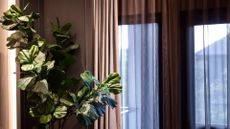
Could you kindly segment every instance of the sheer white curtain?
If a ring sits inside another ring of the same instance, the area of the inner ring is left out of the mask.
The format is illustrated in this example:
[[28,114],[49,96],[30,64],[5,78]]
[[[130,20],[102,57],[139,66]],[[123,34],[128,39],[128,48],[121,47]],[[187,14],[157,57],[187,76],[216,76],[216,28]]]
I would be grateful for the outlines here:
[[195,67],[195,116],[196,128],[215,129],[229,129],[230,127],[230,83],[230,73],[229,69],[230,65],[230,58],[229,54],[230,50],[229,37],[230,28],[229,24],[212,24],[206,25],[195,26],[194,29],[195,49],[194,50],[195,64],[194,69]]
[[155,22],[150,24],[144,24],[124,25],[120,25],[119,28],[120,67],[120,72],[122,76],[122,80],[123,90],[121,98],[122,129],[159,129],[159,76],[158,69],[159,71],[158,50],[158,26]]

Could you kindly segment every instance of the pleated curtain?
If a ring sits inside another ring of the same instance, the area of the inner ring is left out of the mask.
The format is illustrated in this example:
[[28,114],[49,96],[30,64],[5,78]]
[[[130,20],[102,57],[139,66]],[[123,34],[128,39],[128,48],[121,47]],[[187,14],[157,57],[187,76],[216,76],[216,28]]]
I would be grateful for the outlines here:
[[[96,78],[100,80],[104,80],[107,75],[113,72],[118,72],[118,35],[117,31],[118,27],[118,23],[117,0],[86,0],[86,14],[85,16],[87,20],[87,25],[85,29],[87,38],[86,36],[85,53],[86,55],[85,60],[86,68],[92,70]],[[107,108],[104,116],[94,123],[94,129],[120,129],[120,100],[119,96],[112,96],[118,102],[117,108],[113,109]]]

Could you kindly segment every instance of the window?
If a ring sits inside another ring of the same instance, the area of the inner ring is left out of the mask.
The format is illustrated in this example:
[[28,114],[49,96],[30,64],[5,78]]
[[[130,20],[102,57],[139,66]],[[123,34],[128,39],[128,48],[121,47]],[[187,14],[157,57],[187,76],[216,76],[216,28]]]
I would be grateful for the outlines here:
[[159,86],[158,63],[158,25],[155,23],[151,24],[147,24],[125,25],[119,25],[119,38],[120,60],[120,72],[122,77],[122,81],[123,91],[121,97],[121,114],[122,118],[121,121],[122,125],[122,129],[159,129]]
[[210,125],[211,127],[221,129],[227,127],[227,120],[229,116],[227,118],[227,101],[228,95],[227,90],[227,77],[228,71],[227,73],[228,61],[228,47],[227,42],[229,33],[228,32],[228,24],[213,24],[211,25],[198,25],[194,27],[194,62],[195,68],[194,66],[195,96],[195,116],[196,128],[200,128],[204,127],[205,123]]

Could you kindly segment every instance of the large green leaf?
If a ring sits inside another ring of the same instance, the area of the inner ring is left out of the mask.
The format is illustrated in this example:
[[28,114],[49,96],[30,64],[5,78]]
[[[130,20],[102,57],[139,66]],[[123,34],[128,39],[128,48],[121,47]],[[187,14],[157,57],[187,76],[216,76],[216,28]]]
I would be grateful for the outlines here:
[[54,100],[53,100],[49,97],[47,97],[46,101],[42,103],[37,103],[36,107],[33,108],[41,115],[44,114],[53,114],[53,113],[55,110],[55,105]]
[[60,103],[62,103],[64,105],[69,106],[73,106],[73,103],[68,100],[67,100],[63,98],[60,99]]
[[115,108],[117,104],[115,100],[106,95],[101,98],[102,100],[101,101],[105,104],[111,107],[111,108]]
[[71,23],[67,23],[62,27],[61,31],[65,33],[69,31],[70,31],[71,25],[72,27]]
[[38,93],[48,94],[49,93],[48,88],[48,84],[46,80],[44,79],[42,80],[37,82],[33,88],[32,91]]
[[65,52],[69,52],[75,50],[79,48],[79,44],[73,44],[64,49]]
[[40,123],[45,124],[49,123],[52,119],[52,115],[50,114],[46,115],[41,115],[40,119]]
[[20,78],[18,81],[18,86],[21,90],[25,90],[28,86],[34,82],[35,77],[26,77],[24,78]]
[[39,93],[32,92],[28,92],[26,98],[27,96],[27,101],[29,102],[31,106],[35,106],[40,103],[44,103],[47,99],[47,95]]
[[13,16],[12,12],[9,10],[5,11],[3,14],[5,15],[1,17],[3,18],[1,19],[6,20],[10,20]]
[[11,36],[7,38],[8,44],[7,42],[7,47],[10,48],[14,48],[20,46],[21,43],[26,44],[27,43],[27,39],[23,37],[25,36],[24,33],[23,33],[19,31],[16,32],[12,34],[11,35]]
[[33,63],[35,66],[37,72],[40,73],[42,69],[42,65],[43,65],[46,59],[45,55],[46,57],[46,55],[40,51],[39,52],[37,56],[36,56],[33,62]]
[[45,61],[46,59],[45,55],[46,56],[45,54],[40,51],[39,51],[38,55],[35,57],[34,61],[37,65],[38,63],[40,67]]
[[3,26],[6,26],[14,24],[15,23],[11,20],[7,19],[4,18],[6,17],[0,17],[0,24],[1,22]]
[[40,47],[44,46],[45,42],[45,41],[40,40],[39,42],[38,40],[38,46]]
[[110,91],[109,87],[107,85],[101,84],[100,93],[105,95],[109,95]]
[[18,7],[20,6],[15,5],[11,5],[10,10],[13,12],[20,14],[22,14],[22,10]]
[[34,65],[32,64],[24,64],[26,65],[22,65],[21,68],[22,71],[30,71],[34,69]]
[[33,59],[38,55],[39,51],[39,47],[35,45],[32,45],[29,51],[30,57],[32,59]]
[[47,46],[50,50],[52,48],[56,48],[60,49],[63,48],[59,45],[55,44],[48,44]]
[[48,91],[48,84],[46,80],[44,79],[42,80],[37,82],[34,86],[32,90],[33,92],[46,94],[50,93]]
[[42,66],[46,59],[45,54],[40,51],[39,52],[39,47],[35,45],[32,45],[30,49],[28,50],[21,50],[18,55],[18,57],[20,64],[26,64],[21,66],[23,67],[21,67],[23,71],[29,71],[35,69],[36,69],[37,72],[40,73]]
[[47,63],[46,61],[46,64],[43,65],[46,66],[48,71],[54,67],[55,61],[48,61]]
[[105,86],[108,87],[110,92],[114,94],[118,94],[121,93],[122,89],[122,87],[120,83],[120,79],[121,79],[120,75],[117,73],[113,73],[111,74],[103,81],[101,86]]
[[86,126],[88,126],[94,122],[94,121],[100,117],[100,116],[97,112],[97,111],[93,105],[87,104],[83,104],[85,105],[81,105],[83,106],[79,108],[80,109],[76,111],[76,114],[79,121]]
[[17,18],[20,19],[18,20],[25,22],[29,22],[29,20],[28,16],[21,16]]
[[18,54],[17,58],[19,59],[20,64],[27,63],[31,63],[30,56],[30,54],[28,50],[21,50]]
[[40,14],[38,13],[33,12],[30,14],[30,18],[34,20],[39,18],[40,16]]
[[86,86],[90,89],[92,89],[95,78],[94,77],[90,71],[85,71],[85,72],[81,74],[81,77],[85,85]]
[[84,98],[89,92],[89,88],[85,86],[83,86],[77,93],[77,99],[78,101]]
[[65,106],[58,106],[55,110],[53,114],[55,118],[60,119],[66,116],[67,112],[67,107]]
[[92,102],[94,103],[90,103],[95,107],[95,111],[96,110],[98,115],[101,117],[105,112],[105,105],[99,102]]
[[3,25],[2,28],[6,30],[15,30],[15,28],[20,24],[16,23],[12,23],[14,24],[7,25]]
[[122,87],[120,83],[116,83],[118,84],[113,84],[109,86],[109,91],[114,94],[120,94],[122,91]]
[[101,83],[108,83],[113,84],[120,83],[120,79],[121,79],[120,75],[117,73],[113,73],[109,74],[109,76]]
[[77,102],[77,98],[75,94],[70,92],[68,92],[70,97],[71,97],[73,102],[76,103]]

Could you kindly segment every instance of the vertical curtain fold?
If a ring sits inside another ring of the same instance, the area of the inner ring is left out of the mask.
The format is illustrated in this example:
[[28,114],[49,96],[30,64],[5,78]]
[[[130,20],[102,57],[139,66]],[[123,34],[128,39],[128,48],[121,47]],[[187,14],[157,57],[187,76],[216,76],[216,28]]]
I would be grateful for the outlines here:
[[[87,22],[86,30],[86,34],[89,33],[89,37],[86,37],[86,43],[85,47],[86,57],[85,61],[87,65],[87,68],[92,70],[96,78],[102,80],[109,74],[113,72],[118,72],[118,48],[117,31],[118,25],[117,0],[86,0],[85,4],[87,6],[86,10],[86,14],[85,14]],[[119,96],[111,96],[115,98],[118,104],[116,109],[110,109],[106,108],[106,112],[104,116],[94,123],[94,129],[120,129],[120,101]]]
[[[227,38],[227,74],[228,72],[227,77],[227,94],[228,92],[227,97],[227,116],[230,116],[230,75],[229,77],[230,73],[230,67],[229,69],[230,65],[230,34],[229,36],[230,32],[230,27],[228,23],[227,26],[227,35],[228,33]],[[230,129],[230,117],[227,117],[227,129]],[[230,7],[228,8],[227,9],[227,16],[229,16],[230,16]],[[230,21],[230,17],[228,17],[227,20],[228,21]],[[230,5],[230,1],[229,0],[227,4]]]
[[162,3],[162,54],[162,77],[163,101],[162,99],[163,106],[162,104],[163,110],[163,120],[162,118],[163,124],[163,128],[166,129],[179,129],[181,124],[180,123],[181,120],[180,115],[181,117],[180,110],[180,100],[179,96],[180,92],[180,68],[180,43],[178,30],[180,30],[179,25],[180,25],[179,16],[178,11],[179,13],[179,1],[173,0],[163,0]]

